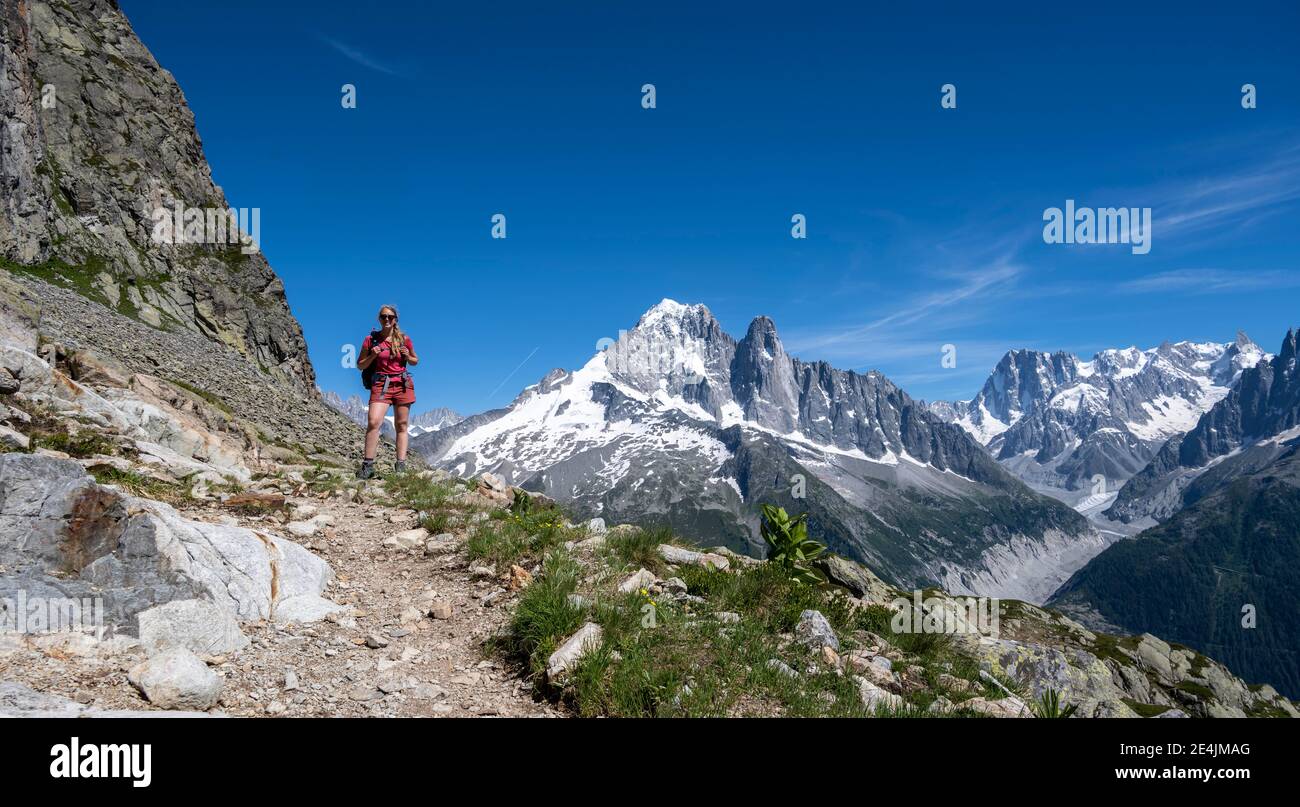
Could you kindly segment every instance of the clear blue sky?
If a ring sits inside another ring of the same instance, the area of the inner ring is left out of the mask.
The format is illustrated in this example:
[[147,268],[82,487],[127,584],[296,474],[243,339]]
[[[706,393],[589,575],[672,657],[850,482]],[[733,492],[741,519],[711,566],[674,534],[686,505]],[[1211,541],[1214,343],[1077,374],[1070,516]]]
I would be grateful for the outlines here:
[[[233,205],[262,208],[262,245],[305,329],[322,387],[348,394],[359,390],[355,371],[340,367],[342,345],[361,342],[380,302],[396,302],[420,355],[417,411],[444,404],[467,414],[504,403],[552,367],[575,367],[662,297],[705,303],[737,338],[756,314],[771,315],[792,353],[850,369],[880,369],[918,398],[969,398],[1006,348],[1080,351],[1182,339],[1230,341],[1239,327],[1274,351],[1287,325],[1300,325],[1300,5],[1295,3],[1169,4],[1093,3],[1066,9],[1050,4],[916,4],[913,11],[853,4],[669,3],[290,3],[121,1],[138,34],[187,94],[215,176]],[[1123,245],[1046,245],[1042,212],[1069,199],[1089,207],[1152,206],[1152,250],[1139,256]],[[1258,109],[1242,109],[1240,87],[1249,81],[1258,87]],[[508,239],[490,238],[490,217],[508,216]],[[940,109],[940,86],[957,86],[957,109]],[[790,216],[808,218],[808,239],[790,238]],[[342,109],[340,87],[357,86],[358,108]],[[657,86],[657,109],[642,109],[640,87]],[[957,368],[939,366],[945,343],[957,345]]]

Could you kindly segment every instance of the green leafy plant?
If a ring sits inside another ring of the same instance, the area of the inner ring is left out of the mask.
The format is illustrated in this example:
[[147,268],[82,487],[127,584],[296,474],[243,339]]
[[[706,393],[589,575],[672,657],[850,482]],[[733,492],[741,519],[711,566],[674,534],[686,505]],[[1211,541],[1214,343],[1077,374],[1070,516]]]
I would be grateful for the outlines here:
[[1031,710],[1037,718],[1068,718],[1075,714],[1078,708],[1077,704],[1065,704],[1061,702],[1059,693],[1054,688],[1047,688],[1038,699],[1031,704]]
[[523,490],[516,488],[514,491],[512,504],[510,506],[510,512],[514,515],[521,518],[526,517],[532,512],[533,506],[533,497]]
[[762,505],[763,518],[760,531],[769,548],[768,561],[782,566],[794,581],[804,584],[813,585],[826,581],[824,575],[809,563],[826,551],[825,545],[807,538],[807,512],[791,518],[783,508],[775,505]]

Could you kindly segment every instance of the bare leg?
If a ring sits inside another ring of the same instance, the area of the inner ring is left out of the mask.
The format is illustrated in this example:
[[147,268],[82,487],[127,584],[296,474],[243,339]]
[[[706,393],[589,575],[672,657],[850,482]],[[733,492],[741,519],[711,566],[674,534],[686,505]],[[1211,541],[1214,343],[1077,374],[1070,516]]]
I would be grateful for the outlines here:
[[367,429],[364,446],[364,458],[372,460],[376,457],[381,428],[389,407],[388,403],[374,402],[369,405]]
[[409,438],[408,430],[409,414],[410,405],[394,405],[394,415],[396,434],[396,456],[399,461],[405,460]]

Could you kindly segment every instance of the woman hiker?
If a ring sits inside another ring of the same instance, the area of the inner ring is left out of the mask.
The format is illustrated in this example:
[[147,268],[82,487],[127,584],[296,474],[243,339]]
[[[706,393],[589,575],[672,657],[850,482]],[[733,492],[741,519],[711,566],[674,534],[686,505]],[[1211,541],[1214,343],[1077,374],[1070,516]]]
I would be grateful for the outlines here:
[[378,314],[380,328],[365,337],[357,364],[364,377],[371,377],[367,430],[365,436],[363,464],[358,476],[364,480],[374,476],[374,464],[381,428],[391,404],[394,410],[394,424],[396,432],[396,456],[395,471],[406,471],[406,456],[409,438],[408,425],[410,407],[415,401],[414,385],[410,373],[405,368],[419,364],[411,339],[398,328],[398,311],[393,305],[383,305]]

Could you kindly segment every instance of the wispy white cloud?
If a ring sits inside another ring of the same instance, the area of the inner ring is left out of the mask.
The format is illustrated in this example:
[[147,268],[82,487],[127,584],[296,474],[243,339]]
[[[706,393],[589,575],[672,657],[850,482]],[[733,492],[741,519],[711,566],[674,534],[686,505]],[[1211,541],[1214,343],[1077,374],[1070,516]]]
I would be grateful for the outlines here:
[[405,72],[398,68],[377,60],[365,51],[359,48],[323,35],[319,38],[325,43],[350,60],[364,67],[392,76],[404,76]]
[[1151,190],[1157,236],[1172,234],[1190,234],[1216,228],[1248,225],[1275,208],[1300,200],[1300,150],[1293,147],[1276,152],[1268,159],[1244,169],[1205,179],[1168,183]]
[[1128,293],[1160,293],[1179,292],[1195,294],[1220,294],[1238,292],[1242,293],[1281,288],[1292,288],[1300,286],[1300,272],[1268,270],[1264,271],[1233,271],[1221,269],[1181,269],[1149,275],[1119,284],[1118,290]]
[[[824,351],[847,345],[860,345],[878,340],[878,334],[885,331],[893,331],[934,317],[960,304],[964,309],[959,316],[969,317],[977,313],[970,306],[981,298],[989,298],[1008,293],[1024,269],[1017,263],[1001,262],[964,274],[939,279],[937,283],[948,284],[946,288],[921,294],[891,305],[892,311],[867,322],[842,327],[795,333],[788,341],[792,351]],[[949,313],[946,325],[951,327],[953,314]]]

